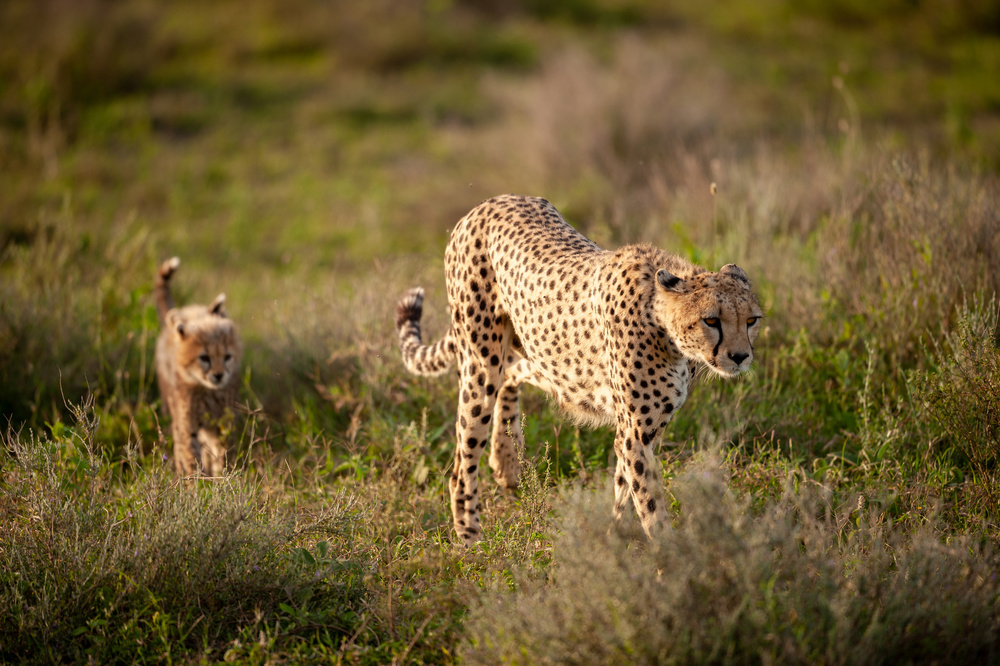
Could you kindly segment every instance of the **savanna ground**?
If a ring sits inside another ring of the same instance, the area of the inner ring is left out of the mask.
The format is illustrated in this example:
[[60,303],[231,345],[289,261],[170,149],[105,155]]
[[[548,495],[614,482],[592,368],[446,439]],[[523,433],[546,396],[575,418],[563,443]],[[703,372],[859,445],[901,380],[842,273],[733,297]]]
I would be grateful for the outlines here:
[[[997,298],[1000,277],[1000,11],[988,0],[907,2],[570,0],[388,2],[23,0],[0,5],[0,414],[4,415],[0,492],[0,660],[36,662],[659,663],[898,663],[1000,659],[1000,468],[1000,365]],[[450,226],[480,200],[506,191],[547,197],[581,231],[605,246],[650,241],[714,269],[735,261],[752,276],[768,313],[752,375],[735,382],[702,379],[663,436],[662,463],[675,526],[655,543],[610,520],[611,431],[576,429],[531,388],[523,390],[527,476],[518,494],[502,494],[484,471],[485,539],[470,552],[452,545],[445,478],[452,456],[455,380],[410,378],[400,364],[392,322],[394,300],[411,285],[428,289],[424,335],[435,338],[447,324],[442,257]],[[157,323],[150,290],[156,265],[173,254],[183,259],[175,284],[179,302],[206,302],[223,290],[246,343],[234,470],[223,480],[184,483],[173,476],[152,363]]]

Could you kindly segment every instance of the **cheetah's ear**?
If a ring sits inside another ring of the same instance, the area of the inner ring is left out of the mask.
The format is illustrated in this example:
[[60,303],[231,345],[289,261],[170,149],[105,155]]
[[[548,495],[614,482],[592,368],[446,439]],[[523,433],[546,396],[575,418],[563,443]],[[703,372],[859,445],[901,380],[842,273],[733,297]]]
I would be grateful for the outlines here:
[[727,264],[719,270],[719,275],[726,275],[732,278],[740,281],[744,283],[749,287],[750,285],[750,281],[748,276],[743,269],[735,264]]
[[683,279],[673,275],[668,271],[664,269],[660,269],[656,275],[657,282],[665,289],[676,293],[682,293]]
[[209,312],[223,318],[227,318],[227,314],[224,305],[226,297],[224,293],[220,293],[213,302],[209,308]]

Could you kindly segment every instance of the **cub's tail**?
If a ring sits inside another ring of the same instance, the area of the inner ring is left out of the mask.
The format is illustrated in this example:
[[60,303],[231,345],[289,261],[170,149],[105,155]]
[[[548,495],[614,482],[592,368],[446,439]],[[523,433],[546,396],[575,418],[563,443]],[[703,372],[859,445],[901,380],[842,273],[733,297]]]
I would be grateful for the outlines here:
[[162,263],[158,270],[154,283],[154,290],[158,314],[161,325],[164,323],[167,312],[174,308],[174,303],[170,289],[169,281],[180,264],[180,260],[176,257],[172,257]]
[[424,292],[422,288],[416,288],[408,291],[396,305],[396,324],[401,354],[405,365],[410,372],[418,375],[431,376],[443,373],[455,362],[456,352],[451,330],[442,339],[431,345],[422,344],[420,325]]

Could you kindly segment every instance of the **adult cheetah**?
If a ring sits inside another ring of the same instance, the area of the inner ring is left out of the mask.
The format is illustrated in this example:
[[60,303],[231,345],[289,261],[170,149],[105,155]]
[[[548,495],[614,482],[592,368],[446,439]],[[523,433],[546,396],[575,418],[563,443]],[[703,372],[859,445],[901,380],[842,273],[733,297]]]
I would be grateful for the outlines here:
[[659,433],[684,401],[698,363],[726,378],[748,370],[763,313],[745,271],[731,263],[712,273],[673,254],[642,244],[606,251],[573,229],[547,200],[508,194],[486,200],[467,214],[453,230],[444,256],[451,324],[447,334],[432,346],[421,341],[422,288],[411,289],[397,304],[396,323],[403,360],[410,371],[420,375],[439,375],[457,361],[460,375],[456,456],[449,484],[455,531],[467,547],[481,536],[477,469],[488,438],[491,443],[490,464],[500,484],[515,488],[521,475],[516,450],[524,444],[518,413],[518,386],[526,381],[548,392],[564,410],[584,424],[616,424],[615,517],[620,518],[630,497],[647,534],[651,536],[665,520],[665,505],[652,449]]

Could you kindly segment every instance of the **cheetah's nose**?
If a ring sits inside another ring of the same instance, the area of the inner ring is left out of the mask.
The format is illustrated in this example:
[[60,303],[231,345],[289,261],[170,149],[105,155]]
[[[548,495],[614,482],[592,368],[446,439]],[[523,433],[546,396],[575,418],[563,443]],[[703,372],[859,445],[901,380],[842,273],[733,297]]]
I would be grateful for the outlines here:
[[224,376],[224,373],[220,372],[216,373],[215,372],[212,376],[214,383],[219,384],[222,380]]
[[746,353],[738,353],[728,352],[729,357],[738,367],[746,358],[750,355]]

